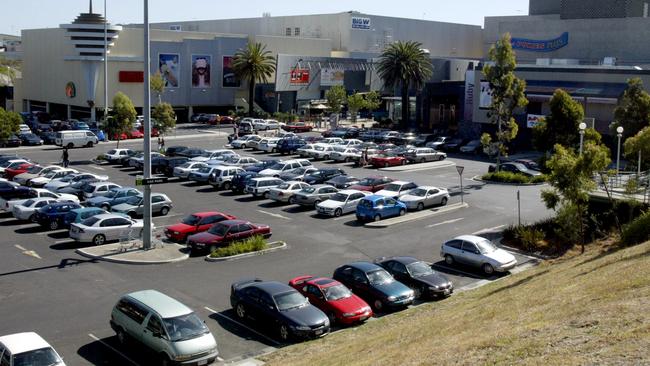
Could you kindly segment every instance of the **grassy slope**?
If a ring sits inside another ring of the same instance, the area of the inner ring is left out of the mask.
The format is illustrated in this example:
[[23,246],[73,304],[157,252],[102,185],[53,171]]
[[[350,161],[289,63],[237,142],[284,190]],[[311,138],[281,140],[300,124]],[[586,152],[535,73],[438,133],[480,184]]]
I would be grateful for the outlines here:
[[410,365],[433,364],[550,364],[650,364],[650,243],[608,254],[593,248],[583,255],[569,254],[564,258],[553,263],[545,263],[533,269],[472,291],[458,294],[447,300],[428,304],[311,342],[288,347],[266,357],[265,361],[272,365]]

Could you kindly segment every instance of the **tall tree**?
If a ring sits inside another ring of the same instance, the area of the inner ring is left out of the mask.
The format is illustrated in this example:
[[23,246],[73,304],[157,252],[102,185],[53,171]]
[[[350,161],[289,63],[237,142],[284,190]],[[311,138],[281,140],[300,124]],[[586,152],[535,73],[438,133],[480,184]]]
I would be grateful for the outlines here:
[[119,149],[119,145],[121,134],[131,131],[137,116],[137,114],[133,104],[129,97],[125,94],[121,92],[117,92],[113,99],[113,104],[112,115],[109,117],[107,129],[109,131],[109,135],[117,135],[117,146]]
[[0,107],[0,141],[6,140],[13,134],[18,133],[19,129],[19,125],[22,123],[22,119],[18,113],[10,111],[6,111],[4,108]]
[[155,105],[152,111],[152,116],[155,122],[154,126],[158,129],[159,134],[165,134],[176,126],[176,116],[174,111],[172,107],[169,103],[160,103]]
[[622,97],[619,100],[618,105],[614,113],[615,120],[614,127],[623,126],[625,136],[635,136],[639,131],[645,127],[650,126],[650,95],[645,91],[642,80],[639,78],[628,79],[628,86]]
[[158,104],[162,104],[162,95],[164,91],[165,83],[165,82],[160,72],[156,72],[155,74],[151,75],[150,80],[150,90],[155,93],[158,100]]
[[[490,62],[484,66],[483,73],[490,86],[492,97],[489,115],[490,122],[497,126],[495,142],[497,149],[497,170],[500,170],[501,156],[507,154],[507,143],[516,137],[519,128],[513,117],[514,109],[526,106],[528,102],[524,94],[526,86],[525,82],[515,76],[516,62],[515,54],[512,48],[510,33],[505,33],[490,49],[488,54]],[[492,139],[483,138],[487,141]]]
[[326,91],[325,96],[328,102],[329,110],[333,113],[337,114],[341,112],[342,106],[346,101],[346,91],[343,85],[337,85],[332,87]]
[[533,142],[536,148],[541,151],[552,151],[555,144],[559,144],[565,147],[576,147],[579,141],[579,125],[584,119],[584,111],[582,105],[576,101],[567,93],[561,89],[557,89],[554,94],[550,102],[550,114],[545,117],[544,121],[533,129]]
[[365,95],[366,104],[365,108],[366,108],[371,112],[379,108],[381,104],[380,96],[378,92],[374,91],[370,91]]
[[234,56],[233,61],[233,68],[235,73],[240,79],[248,81],[249,91],[249,107],[248,116],[254,116],[254,94],[256,82],[265,83],[273,74],[276,68],[275,60],[270,51],[266,50],[266,46],[259,43],[251,43],[249,42],[246,47],[237,51]]
[[401,88],[402,110],[402,119],[401,126],[404,130],[409,124],[409,112],[410,106],[409,91],[412,87],[419,91],[431,77],[433,73],[433,66],[427,52],[422,49],[422,44],[414,41],[400,41],[390,44],[381,54],[378,66],[378,73],[388,88]]
[[650,126],[644,128],[635,135],[627,139],[624,144],[624,151],[626,156],[631,160],[638,159],[638,155],[640,152],[642,160],[642,164],[647,164],[648,161],[650,161]]
[[352,119],[352,123],[356,123],[356,119],[357,113],[360,109],[366,108],[366,101],[363,95],[359,93],[355,93],[347,97],[348,109]]

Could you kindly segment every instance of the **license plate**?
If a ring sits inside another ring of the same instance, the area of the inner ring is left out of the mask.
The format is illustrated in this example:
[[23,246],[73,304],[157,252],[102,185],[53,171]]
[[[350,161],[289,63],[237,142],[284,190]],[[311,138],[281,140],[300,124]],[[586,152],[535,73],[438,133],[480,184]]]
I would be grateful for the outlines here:
[[197,362],[197,365],[207,365],[207,359],[205,360],[201,360]]
[[450,290],[449,289],[445,289],[444,292],[445,296],[446,295],[450,294]]
[[323,330],[316,330],[315,333],[316,336],[321,335],[323,334]]
[[361,318],[360,316],[360,321],[364,321],[364,320],[368,319],[368,316],[362,316]]

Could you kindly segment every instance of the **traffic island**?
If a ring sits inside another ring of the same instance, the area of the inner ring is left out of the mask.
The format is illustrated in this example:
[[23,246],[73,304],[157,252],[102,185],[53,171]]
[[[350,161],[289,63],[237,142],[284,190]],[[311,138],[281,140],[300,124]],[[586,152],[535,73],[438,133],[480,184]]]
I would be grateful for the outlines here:
[[124,264],[137,264],[141,265],[150,264],[160,264],[180,262],[189,258],[189,252],[187,252],[186,247],[181,245],[171,243],[159,244],[152,249],[144,250],[142,246],[142,241],[134,241],[125,245],[125,243],[116,243],[77,249],[76,253],[82,256],[89,258],[108,262]]
[[398,172],[403,171],[409,171],[430,170],[444,168],[454,166],[456,166],[456,163],[446,160],[441,160],[441,161],[422,163],[411,164],[389,167],[379,168],[380,171]]
[[212,253],[206,256],[205,260],[209,262],[220,262],[241,259],[249,257],[262,255],[273,252],[285,249],[287,248],[287,243],[283,241],[276,241],[266,244],[265,249],[258,250],[237,254],[225,256],[216,256]]

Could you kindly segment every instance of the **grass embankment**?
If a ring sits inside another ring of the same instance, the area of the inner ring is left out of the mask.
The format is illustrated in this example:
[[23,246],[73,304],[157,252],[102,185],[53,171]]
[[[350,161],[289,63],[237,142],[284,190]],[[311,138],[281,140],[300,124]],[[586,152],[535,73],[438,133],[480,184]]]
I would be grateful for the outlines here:
[[650,248],[650,242],[613,253],[605,253],[601,247],[591,248],[583,255],[570,252],[560,259],[542,264],[535,268],[474,290],[457,294],[446,300],[432,303],[331,335],[323,339],[288,347],[266,357],[269,365],[388,365],[457,364],[472,365],[495,364],[561,365],[570,364],[650,364]]
[[215,258],[219,258],[237,255],[247,253],[259,251],[269,248],[266,241],[263,236],[255,236],[245,240],[237,242],[232,243],[226,247],[222,247],[215,249],[211,254],[210,252],[210,257]]

